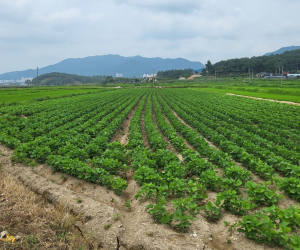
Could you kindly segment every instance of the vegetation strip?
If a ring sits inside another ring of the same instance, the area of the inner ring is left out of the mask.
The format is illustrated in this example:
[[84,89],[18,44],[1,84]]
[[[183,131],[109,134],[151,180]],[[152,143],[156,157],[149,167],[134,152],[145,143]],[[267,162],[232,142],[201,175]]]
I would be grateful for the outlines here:
[[[300,196],[298,173],[299,156],[297,152],[299,141],[296,131],[300,126],[299,120],[296,116],[299,107],[279,106],[275,103],[262,103],[258,101],[198,92],[186,89],[173,89],[132,89],[90,94],[88,102],[85,95],[61,99],[44,101],[42,106],[35,102],[27,106],[12,106],[7,109],[0,108],[2,118],[0,124],[0,143],[15,149],[12,160],[34,167],[36,163],[45,163],[55,171],[60,171],[93,183],[103,185],[120,195],[127,189],[128,170],[135,172],[132,177],[140,187],[136,194],[135,198],[141,201],[147,201],[146,209],[156,222],[165,224],[174,229],[186,232],[200,214],[212,221],[218,221],[226,210],[242,218],[235,224],[230,225],[231,231],[235,228],[250,238],[291,249],[299,249],[300,241],[296,231],[300,226],[298,220],[299,206],[290,207],[281,204],[284,197],[276,191],[284,190],[286,194],[298,201]],[[129,143],[125,146],[118,141],[109,143],[123,122],[136,107],[129,125]],[[168,150],[168,144],[161,135],[163,134],[183,158],[182,163],[177,156],[177,152]],[[142,122],[143,118],[148,141],[152,151],[144,143]],[[249,170],[262,177],[265,181],[255,183]],[[208,190],[215,192],[216,198],[207,200]],[[278,178],[276,171],[286,174],[285,178]],[[195,150],[186,147],[185,139],[189,142]],[[243,169],[235,161],[240,162],[250,170]],[[208,141],[213,142],[221,151],[211,146]],[[185,125],[175,114],[190,126]],[[128,201],[126,207],[131,208]],[[277,143],[282,142],[283,147]]]

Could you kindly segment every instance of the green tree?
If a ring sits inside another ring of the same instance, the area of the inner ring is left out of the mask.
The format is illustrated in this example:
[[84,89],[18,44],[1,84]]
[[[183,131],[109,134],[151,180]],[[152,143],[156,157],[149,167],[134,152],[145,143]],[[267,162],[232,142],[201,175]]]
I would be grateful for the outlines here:
[[206,69],[208,72],[209,73],[211,73],[213,70],[213,66],[210,60],[208,60],[206,64],[205,63]]

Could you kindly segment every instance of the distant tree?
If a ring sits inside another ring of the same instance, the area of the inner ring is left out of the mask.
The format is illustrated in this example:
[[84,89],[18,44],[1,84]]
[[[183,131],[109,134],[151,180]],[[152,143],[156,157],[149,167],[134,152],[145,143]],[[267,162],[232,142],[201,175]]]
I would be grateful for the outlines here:
[[179,70],[175,69],[163,71],[159,71],[157,74],[158,79],[159,78],[162,78],[177,79],[181,77],[188,77],[190,76],[193,69],[189,68],[187,69],[181,69]]
[[[297,67],[300,68],[300,49],[291,51],[287,51],[281,54],[248,58],[232,59],[227,60],[218,62],[212,65],[213,70],[216,69],[219,75],[225,75],[232,76],[244,74],[248,74],[249,67],[255,74],[262,72],[274,73],[278,72],[278,68],[284,67],[284,71],[295,72],[297,71]],[[210,66],[209,60],[206,66],[206,70],[209,70]]]
[[210,60],[209,59],[205,65],[206,66],[206,70],[209,74],[210,73],[213,71],[213,66]]

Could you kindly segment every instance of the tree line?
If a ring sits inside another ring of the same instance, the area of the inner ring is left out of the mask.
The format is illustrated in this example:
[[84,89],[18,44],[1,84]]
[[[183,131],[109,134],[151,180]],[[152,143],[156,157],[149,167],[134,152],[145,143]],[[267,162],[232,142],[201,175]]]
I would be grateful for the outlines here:
[[53,86],[54,85],[85,84],[96,83],[100,84],[117,83],[136,83],[140,81],[140,79],[136,78],[126,78],[124,77],[118,78],[110,76],[104,76],[100,75],[92,76],[83,76],[72,74],[61,73],[53,72],[54,73],[49,73],[41,75],[35,78],[31,81],[26,81],[26,84],[33,85]]
[[54,73],[49,73],[41,75],[35,78],[30,82],[26,82],[33,85],[60,85],[75,84],[79,84],[96,83],[103,82],[108,78],[105,76],[91,76],[93,77],[87,76],[83,76],[72,74],[53,72]]
[[177,79],[181,77],[187,77],[191,76],[193,69],[187,68],[189,69],[181,69],[179,70],[175,69],[163,71],[158,71],[157,75],[158,79]]
[[[249,69],[256,74],[261,72],[276,73],[281,73],[282,67],[284,72],[297,73],[297,69],[300,70],[300,49],[291,51],[287,51],[281,54],[265,56],[261,56],[248,58],[232,59],[218,62],[213,65],[209,60],[205,65],[204,72],[208,75],[214,75],[216,71],[218,75],[230,75],[234,76],[244,74],[248,74]],[[280,66],[280,72],[278,71]]]

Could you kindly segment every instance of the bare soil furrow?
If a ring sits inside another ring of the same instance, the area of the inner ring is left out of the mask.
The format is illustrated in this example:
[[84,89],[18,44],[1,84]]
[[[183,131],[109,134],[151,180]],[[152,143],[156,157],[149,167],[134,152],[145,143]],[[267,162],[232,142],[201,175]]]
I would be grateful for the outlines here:
[[141,99],[140,99],[137,104],[129,113],[122,123],[113,137],[110,141],[111,142],[119,141],[121,144],[126,145],[128,144],[129,126],[132,118],[134,114],[140,103]]
[[183,162],[183,158],[181,154],[175,149],[169,140],[163,133],[157,124],[157,122],[154,109],[153,102],[152,103],[152,117],[155,124],[164,141],[168,143],[166,148],[172,152],[177,155],[178,159],[182,162]]
[[[284,199],[281,200],[278,205],[281,209],[287,208],[291,205],[293,206],[297,206],[298,202],[292,199],[286,195],[285,194],[283,191],[276,191],[280,194],[284,196]],[[250,171],[250,173],[252,177],[254,182],[261,183],[266,181],[259,176],[255,174]],[[184,124],[195,131],[193,128],[182,119],[181,119],[175,111],[170,108],[174,115]],[[218,147],[197,132],[197,134],[203,138],[209,145],[213,147],[217,150],[221,151]],[[243,166],[243,164],[239,162],[235,161],[234,162],[235,164],[240,167],[244,169],[244,170],[248,170],[247,167]],[[219,175],[223,172],[222,169],[218,168],[218,175]],[[282,174],[278,176],[281,178],[283,178]],[[275,186],[272,188],[276,188]]]

